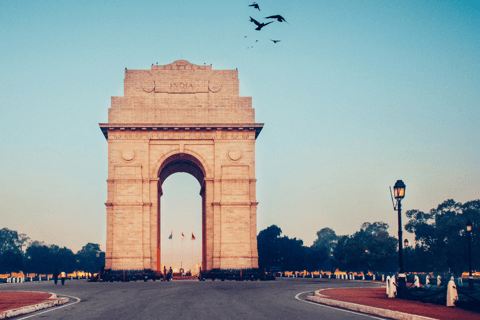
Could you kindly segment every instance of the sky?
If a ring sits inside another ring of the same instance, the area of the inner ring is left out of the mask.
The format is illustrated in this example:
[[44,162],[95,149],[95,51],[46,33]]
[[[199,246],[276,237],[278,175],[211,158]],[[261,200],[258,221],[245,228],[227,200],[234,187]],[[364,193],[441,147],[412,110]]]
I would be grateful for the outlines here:
[[[403,209],[430,210],[448,198],[463,203],[480,198],[480,36],[480,3],[475,1],[258,1],[261,11],[248,6],[253,1],[127,1],[0,1],[0,226],[26,233],[31,239],[79,250],[88,242],[97,243],[104,249],[106,237],[107,143],[97,124],[106,123],[111,96],[123,96],[124,69],[150,69],[151,64],[169,64],[181,58],[195,64],[212,64],[213,70],[238,69],[241,96],[252,97],[257,122],[266,124],[256,142],[256,166],[258,213],[258,232],[273,224],[280,227],[284,235],[302,240],[310,247],[321,228],[330,227],[339,235],[354,234],[364,222],[382,221],[389,224],[392,236],[397,234],[397,213],[393,210],[389,190],[399,178],[407,185]],[[187,174],[177,173],[166,179],[162,201],[162,260],[177,266],[179,258],[185,264],[199,263],[201,240],[201,201],[198,182]],[[262,22],[266,16],[281,14],[289,23],[275,22],[256,32],[249,16]],[[181,245],[181,231],[187,236]],[[191,232],[198,239],[191,242]]]

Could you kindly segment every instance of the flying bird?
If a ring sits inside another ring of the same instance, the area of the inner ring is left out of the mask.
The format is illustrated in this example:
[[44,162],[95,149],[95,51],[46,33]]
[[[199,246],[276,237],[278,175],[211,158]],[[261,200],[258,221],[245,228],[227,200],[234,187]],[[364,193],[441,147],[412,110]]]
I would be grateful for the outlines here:
[[271,23],[273,23],[273,21],[266,23],[261,23],[257,21],[250,16],[250,21],[255,23],[257,26],[258,27],[254,30],[260,31],[262,28]]
[[254,8],[260,10],[258,11],[262,11],[259,9],[259,5],[255,2],[252,2],[254,3],[248,6],[252,6]]
[[280,15],[271,15],[273,16],[265,17],[267,19],[277,19],[278,22],[286,22],[288,25],[288,22]]
[[275,43],[282,41],[280,40],[276,40],[268,39]]

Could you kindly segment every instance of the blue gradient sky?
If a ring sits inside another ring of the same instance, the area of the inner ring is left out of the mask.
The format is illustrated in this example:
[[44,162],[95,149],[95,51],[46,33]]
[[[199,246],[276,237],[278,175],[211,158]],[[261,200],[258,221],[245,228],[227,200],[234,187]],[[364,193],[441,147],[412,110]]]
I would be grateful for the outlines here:
[[[358,230],[363,222],[385,221],[389,224],[391,233],[397,233],[396,214],[392,209],[388,188],[401,178],[407,186],[403,208],[427,210],[450,198],[463,202],[479,198],[480,96],[480,4],[467,1],[259,1],[261,12],[249,7],[250,1],[117,1],[0,1],[0,10],[0,226],[23,232],[32,238],[78,250],[88,242],[100,243],[104,249],[106,222],[105,211],[107,167],[107,144],[97,124],[107,122],[110,96],[123,96],[124,69],[149,69],[152,63],[167,64],[182,58],[196,64],[212,64],[214,69],[239,69],[241,96],[252,96],[257,122],[266,124],[257,141],[258,231],[276,223],[286,235],[302,239],[310,246],[318,230],[329,226],[339,234],[350,234]],[[168,178],[162,205],[164,235],[172,230],[201,236],[199,187],[195,179],[185,174],[177,174]],[[290,24],[273,22],[258,33],[249,19],[249,15],[258,20],[273,14],[282,14]],[[282,40],[274,45],[268,38]]]

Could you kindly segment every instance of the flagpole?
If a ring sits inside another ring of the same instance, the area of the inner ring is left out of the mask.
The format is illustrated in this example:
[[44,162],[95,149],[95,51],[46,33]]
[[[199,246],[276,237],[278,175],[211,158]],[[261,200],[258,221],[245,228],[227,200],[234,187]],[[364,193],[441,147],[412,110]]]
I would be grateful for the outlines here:
[[194,241],[193,236],[193,231],[192,233],[192,237],[191,242],[192,240],[191,251],[192,261],[191,274],[192,276],[194,266],[193,261],[193,239]]

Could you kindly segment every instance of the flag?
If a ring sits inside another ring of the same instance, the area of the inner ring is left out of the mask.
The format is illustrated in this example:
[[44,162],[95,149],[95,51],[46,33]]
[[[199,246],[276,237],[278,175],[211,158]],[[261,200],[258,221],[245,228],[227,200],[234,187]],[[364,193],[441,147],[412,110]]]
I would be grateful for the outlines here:
[[173,231],[172,230],[171,234],[168,239],[172,239],[173,235]]
[[196,239],[192,231],[192,236],[191,240],[195,240]]
[[183,231],[182,234],[183,239],[185,237]]

